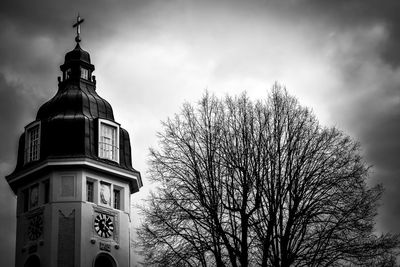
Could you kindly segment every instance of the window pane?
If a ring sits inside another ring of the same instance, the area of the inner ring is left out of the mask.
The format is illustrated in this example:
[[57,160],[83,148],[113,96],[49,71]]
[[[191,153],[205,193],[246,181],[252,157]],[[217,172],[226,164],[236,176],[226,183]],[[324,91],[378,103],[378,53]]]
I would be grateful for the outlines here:
[[23,193],[23,210],[24,212],[28,211],[29,207],[29,191],[30,190],[27,189],[23,190],[22,195]]
[[105,124],[106,123],[101,123],[100,126],[100,131],[99,152],[99,156],[102,158],[110,159],[111,160],[118,161],[118,154],[117,133],[117,128],[113,126]]
[[66,70],[65,75],[65,79],[69,79],[71,76],[72,72],[70,68]]
[[50,189],[49,185],[49,181],[45,181],[44,184],[44,203],[48,203],[49,201]]
[[94,196],[94,187],[93,182],[89,181],[88,180],[86,184],[87,194],[87,201],[90,202],[94,202],[93,198]]
[[121,207],[120,205],[121,201],[121,197],[120,190],[118,190],[114,189],[114,208],[116,209],[120,209]]
[[39,125],[37,125],[28,130],[27,148],[26,155],[27,162],[28,162],[40,159],[39,158],[39,147],[40,143],[39,142],[40,138],[39,133]]
[[88,70],[84,68],[81,68],[81,78],[88,80]]

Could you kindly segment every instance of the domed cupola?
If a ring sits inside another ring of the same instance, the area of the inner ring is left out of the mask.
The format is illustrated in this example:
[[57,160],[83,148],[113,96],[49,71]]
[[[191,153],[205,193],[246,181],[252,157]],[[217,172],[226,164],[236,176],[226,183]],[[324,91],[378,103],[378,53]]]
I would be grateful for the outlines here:
[[79,30],[78,28],[75,48],[65,55],[65,62],[60,67],[63,76],[58,78],[58,90],[54,97],[39,108],[35,121],[25,127],[25,133],[20,137],[17,166],[15,172],[37,165],[44,161],[54,159],[90,159],[130,171],[135,171],[131,164],[131,150],[128,132],[121,127],[119,123],[115,122],[111,105],[97,94],[95,76],[93,76],[94,66],[91,62],[89,53],[81,48],[80,43]]
[[63,80],[68,80],[78,82],[80,78],[88,81],[92,81],[92,73],[95,69],[90,60],[90,54],[86,51],[81,48],[78,42],[73,50],[69,52],[65,55],[65,60],[64,64],[59,67],[63,73]]
[[41,106],[37,114],[37,120],[44,120],[54,119],[58,117],[74,116],[75,117],[84,116],[93,119],[99,118],[114,121],[113,111],[110,104],[96,93],[96,81],[93,72],[95,68],[90,61],[90,54],[81,48],[78,42],[75,48],[66,54],[64,64],[60,66],[63,76],[59,78],[58,93],[45,104]]
[[77,43],[75,49],[69,52],[65,55],[65,63],[69,63],[74,61],[78,61],[82,62],[87,63],[92,66],[90,60],[90,54],[86,51],[82,50],[79,44],[80,43]]

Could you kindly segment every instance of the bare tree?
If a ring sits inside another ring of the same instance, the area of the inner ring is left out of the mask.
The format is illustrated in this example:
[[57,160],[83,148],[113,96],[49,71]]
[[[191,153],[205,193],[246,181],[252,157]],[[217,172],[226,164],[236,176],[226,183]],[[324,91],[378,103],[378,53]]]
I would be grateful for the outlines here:
[[160,186],[151,196],[147,205],[143,207],[144,223],[138,231],[139,243],[147,264],[164,266],[367,266],[385,265],[394,263],[398,245],[398,238],[389,234],[378,236],[374,234],[374,220],[378,201],[382,193],[381,186],[367,188],[368,167],[360,155],[359,145],[337,129],[321,127],[314,115],[306,108],[300,106],[297,101],[278,85],[274,85],[272,92],[267,99],[254,103],[244,94],[239,97],[221,100],[207,93],[196,107],[185,103],[181,113],[163,123],[164,131],[159,133],[160,150],[151,150],[150,178]]

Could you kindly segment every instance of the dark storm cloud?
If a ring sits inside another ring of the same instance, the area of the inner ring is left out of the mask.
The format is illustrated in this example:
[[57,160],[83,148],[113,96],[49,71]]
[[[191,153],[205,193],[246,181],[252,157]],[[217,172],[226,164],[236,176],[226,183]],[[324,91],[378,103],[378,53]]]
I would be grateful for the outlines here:
[[2,131],[0,131],[0,140],[10,140],[7,142],[3,142],[0,157],[0,162],[14,163],[16,159],[15,155],[15,151],[17,151],[17,140],[22,132],[25,125],[30,120],[34,120],[34,118],[36,103],[40,101],[33,91],[31,91],[18,84],[9,83],[5,80],[4,75],[0,72],[0,118]]
[[342,29],[346,29],[369,25],[376,23],[383,23],[389,32],[389,38],[382,45],[380,53],[383,59],[394,67],[398,66],[400,63],[400,18],[399,14],[400,6],[400,1],[394,0],[387,0],[383,1],[377,0],[371,0],[367,1],[363,0],[339,0],[335,1],[323,0],[311,0],[307,1],[298,1],[297,3],[304,12],[304,14],[309,16],[311,18],[316,17],[321,21],[327,20],[332,24]]
[[96,24],[96,27],[90,27],[91,31],[90,34],[97,35],[98,39],[110,37],[106,33],[113,33],[113,26],[118,19],[131,14],[133,17],[136,12],[140,11],[143,6],[148,5],[143,1],[114,1],[110,0],[88,1],[53,1],[49,0],[31,1],[15,0],[17,1],[8,1],[2,2],[2,7],[0,11],[0,21],[4,26],[16,28],[26,36],[45,35],[54,38],[61,38],[64,40],[72,35],[71,28],[77,14],[79,13],[86,19],[85,23]]
[[[18,139],[26,124],[33,120],[39,106],[55,94],[57,87],[58,66],[62,64],[64,52],[73,49],[75,33],[72,26],[78,11],[85,20],[82,29],[83,47],[88,49],[95,61],[102,44],[115,38],[117,42],[116,48],[126,43],[134,28],[151,36],[171,34],[171,39],[184,39],[191,35],[190,47],[208,48],[204,56],[217,64],[226,63],[223,58],[234,59],[227,69],[220,68],[211,73],[217,78],[229,80],[233,76],[245,77],[255,70],[255,66],[262,50],[254,49],[254,45],[265,46],[263,42],[248,33],[260,26],[257,36],[264,34],[264,26],[255,23],[267,23],[263,18],[275,18],[277,27],[286,23],[288,28],[303,25],[309,29],[307,39],[317,39],[325,43],[323,33],[337,32],[339,37],[344,32],[353,38],[350,52],[335,51],[335,68],[339,69],[341,86],[334,95],[345,100],[332,106],[332,118],[345,126],[342,130],[352,133],[362,143],[368,162],[373,165],[372,179],[376,182],[382,182],[386,189],[382,212],[382,230],[392,230],[400,233],[400,228],[396,222],[400,221],[400,152],[400,80],[399,76],[400,54],[400,1],[356,0],[327,0],[215,1],[122,1],[110,0],[88,1],[56,1],[52,0],[38,1],[7,0],[1,2],[0,15],[1,30],[0,35],[0,140],[4,140],[0,150],[0,176],[10,173],[15,165]],[[4,179],[0,184],[0,192],[2,204],[13,198],[13,204],[0,211],[0,218],[15,217],[15,201]],[[154,80],[165,74],[165,80],[173,80],[184,66],[178,65],[173,71],[158,69],[157,78],[153,78],[155,72],[151,64],[149,78],[143,85],[143,94],[154,84]],[[369,48],[369,39],[357,34],[360,29],[367,29],[381,24],[385,30],[384,38],[378,39],[376,47]],[[363,66],[371,67],[377,80],[363,83],[370,75]],[[151,113],[156,100],[149,103],[143,103],[143,113]],[[228,27],[236,29],[230,38],[231,44],[221,39],[233,30]],[[112,64],[119,51],[114,49],[109,56]],[[152,44],[136,35],[134,39],[139,40],[143,46]],[[3,242],[0,246],[0,251],[13,254],[4,248],[9,242]],[[169,94],[178,94],[173,87],[164,89]],[[339,40],[332,37],[329,41],[334,47]],[[9,230],[7,237],[11,241],[15,232]],[[6,225],[15,226],[14,222],[0,220]],[[260,73],[264,73],[266,66],[259,64]],[[269,68],[286,67],[283,54],[282,65]],[[279,28],[276,33],[291,35]],[[315,77],[315,82],[324,86],[324,82]],[[205,33],[209,35],[209,39],[200,40]],[[337,100],[328,99],[321,106]],[[189,88],[198,81],[189,81]],[[282,42],[296,40],[280,38]],[[233,49],[240,43],[244,48]],[[227,47],[218,50],[218,45]],[[142,92],[135,92],[135,98]],[[139,68],[133,72],[141,73]],[[358,100],[357,93],[363,98]],[[232,67],[239,70],[234,73]],[[200,62],[189,62],[195,65]],[[248,19],[256,17],[260,20]],[[175,59],[168,57],[168,61]]]
[[[373,50],[362,51],[363,47],[368,46],[362,38],[354,37],[355,54],[342,54],[338,53],[336,63],[340,66],[343,87],[336,93],[347,100],[337,105],[332,117],[341,120],[346,127],[351,131],[362,144],[368,161],[373,166],[371,176],[374,183],[382,183],[385,188],[378,225],[380,230],[400,233],[400,229],[397,222],[400,222],[400,199],[398,195],[400,191],[400,81],[400,18],[398,14],[400,7],[400,1],[365,1],[361,0],[339,1],[329,1],[312,0],[296,2],[301,6],[302,14],[310,16],[310,20],[316,20],[326,23],[331,31],[357,32],[360,28],[371,28],[375,25],[380,25],[385,28],[386,33]],[[376,57],[370,54],[376,52]]]
[[0,210],[0,222],[1,220],[0,235],[4,238],[0,245],[0,250],[3,254],[2,263],[5,266],[13,266],[13,261],[15,238],[15,220],[16,198],[3,176],[10,174],[15,166],[16,160],[16,155],[18,139],[23,130],[24,125],[32,119],[35,113],[36,103],[40,101],[35,93],[19,84],[7,82],[3,74],[0,72],[0,120],[1,126],[0,135],[0,139],[5,141],[1,142],[0,157],[0,202],[3,204]]
[[[371,178],[374,183],[382,183],[385,189],[385,192],[382,200],[379,219],[378,223],[380,230],[390,231],[400,233],[400,229],[398,223],[400,220],[400,200],[399,196],[400,188],[400,142],[399,138],[400,134],[400,83],[396,83],[397,89],[392,91],[389,97],[378,94],[365,100],[362,105],[353,108],[352,113],[348,113],[346,118],[342,118],[347,123],[349,128],[355,132],[365,151],[366,159],[372,166]],[[381,102],[380,99],[386,99],[386,101],[382,101],[381,106],[372,104],[375,102]],[[384,92],[385,88],[376,88]]]
[[306,22],[312,22],[312,26],[316,28],[321,27],[329,31],[345,31],[373,25],[377,23],[383,24],[388,31],[389,36],[381,45],[380,55],[382,59],[393,67],[397,67],[400,63],[400,16],[398,15],[400,8],[400,1],[394,0],[386,0],[384,1],[378,0],[300,0],[286,1],[272,0],[270,1],[259,1],[262,5],[264,10],[271,9],[278,14],[282,14],[282,21],[287,20],[291,20],[298,24]]

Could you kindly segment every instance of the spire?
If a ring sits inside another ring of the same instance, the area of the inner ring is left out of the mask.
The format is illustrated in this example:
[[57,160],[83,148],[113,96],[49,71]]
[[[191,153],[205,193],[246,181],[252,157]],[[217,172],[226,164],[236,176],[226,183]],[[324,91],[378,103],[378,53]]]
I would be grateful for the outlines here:
[[74,49],[65,55],[65,60],[64,64],[59,67],[63,73],[62,79],[59,79],[59,83],[64,82],[71,83],[78,83],[82,81],[88,82],[94,85],[95,81],[94,77],[92,74],[95,68],[93,64],[91,64],[90,55],[87,51],[83,50],[80,46],[81,39],[80,37],[81,25],[85,20],[78,15],[76,19],[76,23],[73,24],[73,28],[76,28],[76,38],[75,36],[76,45]]
[[77,21],[73,26],[73,28],[76,28],[76,32],[77,34],[75,38],[75,40],[77,43],[78,46],[80,41],[81,41],[80,34],[80,23],[81,25],[84,21],[84,19],[80,19],[82,18],[80,16],[78,12]]

